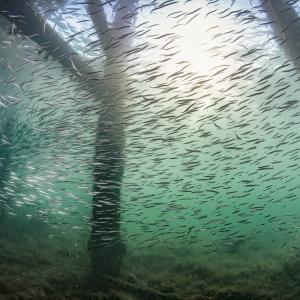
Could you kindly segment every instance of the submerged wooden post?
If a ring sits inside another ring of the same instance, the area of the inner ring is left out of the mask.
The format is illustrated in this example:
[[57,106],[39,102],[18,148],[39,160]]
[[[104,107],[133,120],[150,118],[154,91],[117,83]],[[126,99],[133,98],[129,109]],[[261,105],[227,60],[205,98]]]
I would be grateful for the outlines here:
[[272,27],[274,31],[275,36],[279,38],[283,42],[280,42],[281,47],[283,48],[288,57],[299,70],[300,66],[300,17],[297,13],[294,7],[286,1],[282,0],[261,0],[262,6],[271,22]]
[[[123,257],[125,252],[125,246],[121,240],[120,225],[120,197],[122,180],[125,160],[124,156],[125,140],[125,131],[123,123],[124,111],[123,107],[125,95],[124,80],[122,76],[122,69],[126,67],[126,63],[120,59],[125,51],[132,46],[132,34],[134,29],[136,12],[135,11],[138,1],[134,0],[119,0],[113,23],[113,33],[108,32],[109,27],[100,1],[94,0],[87,3],[87,10],[92,20],[99,39],[102,43],[106,58],[106,62],[104,72],[104,77],[105,93],[101,100],[102,108],[99,118],[99,123],[97,132],[97,136],[94,175],[94,189],[92,223],[92,232],[89,244],[94,279],[98,280],[103,275],[119,276]],[[128,37],[122,41],[120,37],[125,35]]]

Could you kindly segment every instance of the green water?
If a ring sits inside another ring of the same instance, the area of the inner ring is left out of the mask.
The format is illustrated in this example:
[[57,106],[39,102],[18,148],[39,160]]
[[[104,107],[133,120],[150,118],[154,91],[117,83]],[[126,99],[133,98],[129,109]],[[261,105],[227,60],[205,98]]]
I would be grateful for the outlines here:
[[[138,10],[133,48],[141,50],[122,57],[120,68],[112,59],[110,79],[93,81],[100,87],[96,96],[73,73],[51,56],[47,57],[33,41],[19,33],[9,34],[11,24],[1,16],[0,47],[1,54],[0,87],[1,102],[0,185],[1,204],[0,235],[0,299],[175,299],[260,299],[300,299],[300,244],[299,201],[300,175],[299,72],[278,41],[272,40],[274,33],[271,27],[263,24],[267,17],[249,1],[238,3],[197,0],[175,3],[152,12],[148,7]],[[121,277],[116,279],[108,292],[91,285],[91,261],[87,250],[91,232],[95,154],[99,118],[107,90],[115,89],[123,96],[121,108],[118,112],[122,119],[126,138],[124,152],[125,168],[122,183],[119,211],[121,215],[120,235],[127,249],[121,269]],[[85,23],[78,22],[88,17],[83,4],[66,2],[59,11],[48,17],[50,21],[56,20],[62,36],[67,37],[77,32],[76,38],[71,43],[85,59],[86,64],[105,72],[105,59],[101,49],[88,43],[96,38],[90,20]],[[179,11],[187,14],[180,20]],[[235,10],[245,12],[237,17]]]

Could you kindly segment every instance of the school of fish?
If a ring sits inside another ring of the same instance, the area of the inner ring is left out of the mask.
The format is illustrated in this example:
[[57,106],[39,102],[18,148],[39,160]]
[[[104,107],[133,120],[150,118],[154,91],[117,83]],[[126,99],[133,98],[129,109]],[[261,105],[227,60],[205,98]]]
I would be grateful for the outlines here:
[[[120,207],[122,240],[141,248],[162,245],[172,248],[181,245],[199,245],[209,253],[225,248],[234,251],[242,243],[252,247],[274,243],[278,246],[297,250],[300,246],[299,198],[300,180],[300,74],[296,65],[285,53],[282,46],[286,41],[275,35],[261,1],[182,0],[152,1],[139,1],[127,19],[134,20],[134,30],[123,27],[106,29],[113,38],[104,45],[98,38],[98,32],[91,20],[91,12],[86,9],[88,1],[69,1],[60,6],[36,2],[36,8],[50,26],[57,29],[66,42],[76,49],[89,71],[81,70],[73,59],[71,71],[1,16],[0,59],[0,189],[1,216],[39,220],[63,232],[71,230],[79,235],[88,231],[92,211],[94,158],[98,117],[107,102],[102,100],[108,90],[121,102],[118,113],[125,131],[124,161],[125,169],[122,182]],[[98,9],[110,16],[124,8],[114,5],[117,1],[107,0]],[[114,57],[109,57],[103,52],[122,48],[122,43],[130,38],[134,43]],[[84,82],[86,78],[98,87],[96,96]],[[300,11],[300,1],[289,1],[288,5]],[[299,21],[294,19],[291,27]],[[108,117],[105,124],[111,125]]]

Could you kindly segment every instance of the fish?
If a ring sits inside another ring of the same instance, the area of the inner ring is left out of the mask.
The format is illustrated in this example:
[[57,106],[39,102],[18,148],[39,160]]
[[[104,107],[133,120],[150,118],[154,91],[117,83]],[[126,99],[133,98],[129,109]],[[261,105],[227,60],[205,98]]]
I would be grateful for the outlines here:
[[[299,243],[294,238],[299,225],[297,213],[290,215],[297,206],[299,190],[299,151],[300,147],[299,122],[299,77],[297,63],[285,49],[292,43],[290,34],[298,28],[298,18],[293,18],[275,34],[272,30],[275,20],[267,18],[268,12],[247,2],[229,1],[152,1],[146,4],[140,2],[133,5],[116,5],[116,1],[104,1],[94,10],[86,10],[91,1],[63,4],[59,10],[49,4],[40,7],[46,14],[40,32],[15,32],[13,36],[2,31],[0,68],[0,206],[11,218],[15,215],[32,221],[41,220],[51,229],[47,236],[53,241],[68,231],[80,238],[83,231],[96,234],[89,247],[112,247],[119,238],[130,247],[157,249],[164,247],[173,252],[180,246],[197,246],[201,255],[207,250],[207,255],[233,249],[235,253],[244,254],[245,249],[264,248],[272,240],[277,250],[299,249]],[[63,42],[50,47],[51,39],[45,39],[48,30],[58,32]],[[93,15],[98,20],[102,13],[111,19],[106,28],[93,24]],[[6,18],[22,26],[20,14],[6,14]],[[115,16],[120,17],[114,27]]]

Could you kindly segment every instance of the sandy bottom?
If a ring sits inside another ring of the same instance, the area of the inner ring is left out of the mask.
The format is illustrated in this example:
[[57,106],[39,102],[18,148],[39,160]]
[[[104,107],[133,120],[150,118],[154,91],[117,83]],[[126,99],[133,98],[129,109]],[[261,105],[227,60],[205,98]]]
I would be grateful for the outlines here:
[[117,299],[123,300],[172,299],[211,299],[225,300],[252,299],[300,299],[300,251],[287,251],[279,249],[266,253],[247,248],[229,249],[211,253],[202,253],[200,248],[188,248],[168,249],[160,247],[140,249],[129,246],[124,264],[122,277],[118,279],[110,278],[104,278],[108,288],[102,292],[95,284],[90,284],[89,261],[86,251],[86,240],[81,237],[87,234],[58,236],[44,224],[38,222],[16,223],[6,222],[1,224],[0,229],[0,299]]

